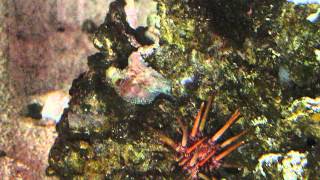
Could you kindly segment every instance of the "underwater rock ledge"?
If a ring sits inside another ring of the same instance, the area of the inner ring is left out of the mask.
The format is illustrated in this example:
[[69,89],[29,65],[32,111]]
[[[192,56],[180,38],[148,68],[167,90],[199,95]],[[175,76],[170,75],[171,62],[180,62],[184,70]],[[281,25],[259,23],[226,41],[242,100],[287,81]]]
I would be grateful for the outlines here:
[[[245,129],[251,130],[244,138],[248,143],[226,158],[226,162],[235,162],[240,168],[220,168],[216,171],[204,170],[206,176],[229,179],[264,179],[268,177],[282,178],[292,168],[299,167],[295,177],[314,179],[320,176],[319,149],[320,149],[318,104],[320,93],[320,80],[318,75],[320,63],[315,52],[319,44],[319,24],[309,22],[304,18],[319,6],[309,5],[298,7],[284,0],[258,1],[251,2],[234,0],[230,1],[214,0],[208,5],[206,0],[196,1],[157,0],[156,10],[147,18],[152,28],[131,26],[125,11],[126,1],[116,1],[110,5],[110,9],[105,21],[99,28],[93,40],[95,46],[100,52],[88,58],[89,70],[74,81],[70,93],[72,97],[69,106],[57,127],[59,136],[51,150],[47,174],[64,178],[139,179],[186,179],[187,175],[174,160],[174,152],[159,141],[159,131],[177,141],[181,140],[181,134],[175,132],[180,128],[175,118],[186,120],[186,126],[191,127],[192,123],[187,119],[194,119],[202,102],[215,91],[215,99],[209,112],[204,135],[210,135],[224,125],[227,118],[234,110],[239,108],[242,116],[226,133],[226,137],[231,137]],[[154,90],[149,83],[142,92],[140,83],[133,87],[134,96],[122,94],[128,78],[140,77],[144,80],[160,83]],[[155,98],[158,93],[170,94],[172,101],[162,98]],[[268,166],[264,157],[279,157]],[[298,159],[301,164],[287,165]],[[231,26],[234,21],[242,26]],[[145,95],[149,101],[142,100]],[[232,27],[232,32],[225,33]],[[139,71],[134,71],[139,66]]]

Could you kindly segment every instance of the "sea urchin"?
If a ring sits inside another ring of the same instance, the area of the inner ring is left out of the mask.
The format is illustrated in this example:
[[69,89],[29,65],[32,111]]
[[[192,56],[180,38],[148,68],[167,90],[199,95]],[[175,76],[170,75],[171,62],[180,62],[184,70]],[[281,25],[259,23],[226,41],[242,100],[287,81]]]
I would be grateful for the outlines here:
[[210,97],[205,107],[205,102],[203,102],[197,115],[191,133],[189,134],[186,126],[178,118],[178,122],[182,130],[182,139],[181,143],[177,143],[170,138],[162,134],[160,136],[160,140],[174,149],[178,154],[176,159],[181,167],[190,174],[191,179],[198,179],[199,177],[205,179],[209,179],[203,174],[199,172],[200,169],[206,167],[210,169],[210,171],[214,170],[220,167],[222,164],[221,160],[226,156],[236,149],[240,146],[244,144],[244,141],[232,144],[234,142],[247,132],[245,131],[241,132],[241,133],[222,142],[218,142],[219,139],[228,128],[236,121],[240,114],[241,113],[237,110],[220,130],[217,131],[211,138],[203,137],[203,130],[205,126],[206,119],[208,115],[213,99],[213,97]]

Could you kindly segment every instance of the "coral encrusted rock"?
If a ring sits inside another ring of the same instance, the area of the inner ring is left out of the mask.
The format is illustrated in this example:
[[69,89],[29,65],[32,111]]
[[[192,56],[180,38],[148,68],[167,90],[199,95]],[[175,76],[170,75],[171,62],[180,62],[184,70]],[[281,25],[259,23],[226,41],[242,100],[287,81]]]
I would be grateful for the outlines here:
[[[111,3],[105,21],[98,29],[93,38],[93,43],[99,52],[88,57],[89,70],[74,80],[70,93],[71,97],[70,103],[57,127],[59,135],[50,153],[48,174],[63,177],[121,179],[183,179],[187,177],[185,172],[174,159],[174,152],[159,141],[159,134],[165,134],[176,142],[180,141],[182,134],[175,131],[180,127],[175,119],[180,118],[190,128],[193,123],[187,119],[194,119],[201,103],[214,93],[214,100],[208,115],[204,136],[210,135],[218,130],[233,111],[238,108],[241,115],[238,121],[225,133],[225,137],[231,137],[246,129],[248,133],[244,138],[246,143],[225,159],[232,168],[220,168],[215,171],[201,170],[206,176],[229,179],[262,179],[266,177],[282,178],[290,176],[291,169],[300,168],[293,172],[297,178],[304,177],[315,179],[319,176],[319,117],[318,113],[320,92],[319,29],[320,24],[310,22],[305,18],[320,7],[316,4],[299,6],[284,0],[255,1],[221,0],[190,0],[186,1],[170,0],[141,1],[133,0],[118,0]],[[272,166],[268,168],[263,158],[274,153],[277,161],[270,161]],[[292,164],[296,159],[300,164]],[[278,166],[282,168],[274,173]]]

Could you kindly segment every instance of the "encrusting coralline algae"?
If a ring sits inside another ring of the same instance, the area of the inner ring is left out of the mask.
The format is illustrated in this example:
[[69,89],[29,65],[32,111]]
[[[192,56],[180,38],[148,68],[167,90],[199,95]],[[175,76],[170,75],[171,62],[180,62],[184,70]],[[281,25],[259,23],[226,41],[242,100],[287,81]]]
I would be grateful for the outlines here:
[[147,65],[144,61],[140,52],[133,52],[128,59],[128,67],[123,70],[118,69],[114,67],[107,68],[106,74],[107,78],[111,80],[111,83],[116,90],[117,93],[125,100],[132,103],[137,104],[149,104],[161,93],[170,95],[171,90],[171,86],[169,81],[165,79],[162,75]]
[[[160,33],[155,24],[150,24],[150,21],[144,35],[148,38],[153,41],[153,45],[141,45],[138,43],[138,50],[131,53],[128,59],[128,65],[125,69],[121,70],[113,66],[112,66],[106,70],[106,78],[115,89],[118,94],[125,100],[131,103],[136,104],[149,104],[160,94],[164,94],[171,95],[171,85],[169,81],[165,77],[155,70],[153,68],[149,67],[147,62],[145,62],[145,58],[153,55],[159,46],[159,33]],[[135,29],[138,28],[138,9],[136,9],[135,4],[133,0],[127,0],[124,8],[126,13],[128,23],[130,27]],[[138,42],[137,40],[133,41]],[[137,46],[137,42],[135,45]]]

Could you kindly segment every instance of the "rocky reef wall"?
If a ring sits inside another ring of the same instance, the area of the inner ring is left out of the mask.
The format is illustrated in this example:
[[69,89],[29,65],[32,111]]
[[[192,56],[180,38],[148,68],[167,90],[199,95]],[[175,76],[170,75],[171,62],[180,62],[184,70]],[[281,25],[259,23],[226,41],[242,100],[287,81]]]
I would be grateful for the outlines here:
[[[111,4],[107,17],[94,36],[93,43],[100,52],[88,58],[89,70],[73,82],[70,105],[58,127],[59,136],[50,153],[48,174],[61,177],[94,177],[112,179],[156,179],[179,179],[187,177],[174,160],[174,153],[159,141],[159,133],[167,134],[175,140],[181,137],[175,130],[180,128],[175,119],[181,117],[190,127],[201,103],[215,92],[214,101],[204,134],[217,131],[225,122],[229,115],[239,107],[242,115],[239,121],[225,134],[231,136],[245,129],[250,130],[245,139],[247,143],[225,160],[229,162],[235,162],[237,168],[220,168],[216,171],[203,170],[209,176],[230,179],[285,179],[289,177],[314,179],[318,177],[319,127],[319,73],[320,63],[318,55],[319,47],[319,24],[310,22],[306,18],[318,9],[320,5],[296,5],[283,0],[279,1],[224,1],[220,0],[180,1],[154,1],[157,6],[147,6],[156,9],[144,12],[146,23],[137,26],[143,6],[137,1],[116,1]],[[140,97],[146,97],[151,92],[160,92],[148,101],[140,101]],[[128,99],[128,94],[135,99]],[[160,79],[152,81],[155,76]]]

